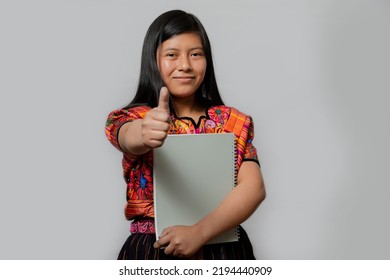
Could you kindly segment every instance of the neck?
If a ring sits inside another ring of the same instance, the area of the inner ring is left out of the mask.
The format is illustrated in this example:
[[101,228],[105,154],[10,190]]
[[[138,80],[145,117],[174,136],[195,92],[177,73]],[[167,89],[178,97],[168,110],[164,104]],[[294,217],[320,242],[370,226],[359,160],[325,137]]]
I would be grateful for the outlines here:
[[199,120],[200,116],[204,115],[205,111],[206,108],[204,108],[197,103],[195,98],[193,97],[191,98],[174,98],[173,103],[175,108],[176,114],[179,117],[190,117],[194,119],[195,120]]

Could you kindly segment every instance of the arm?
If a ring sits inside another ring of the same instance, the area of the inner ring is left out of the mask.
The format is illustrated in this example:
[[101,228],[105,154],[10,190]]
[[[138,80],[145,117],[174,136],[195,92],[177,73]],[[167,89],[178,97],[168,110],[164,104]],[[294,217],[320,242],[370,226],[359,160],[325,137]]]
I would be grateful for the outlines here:
[[239,169],[237,186],[233,189],[218,207],[194,225],[190,226],[175,226],[164,229],[161,236],[154,246],[156,249],[166,245],[165,254],[172,254],[175,256],[189,257],[198,251],[207,242],[223,232],[238,225],[248,219],[251,215],[265,198],[265,189],[261,172],[258,164],[251,161],[244,161]]
[[168,134],[170,120],[169,111],[169,94],[167,88],[163,87],[160,92],[160,95],[158,107],[152,109],[146,114],[144,119],[138,119],[123,125],[119,131],[118,140],[120,145],[124,152],[135,155],[140,155],[145,153],[152,149],[159,147],[163,144]]

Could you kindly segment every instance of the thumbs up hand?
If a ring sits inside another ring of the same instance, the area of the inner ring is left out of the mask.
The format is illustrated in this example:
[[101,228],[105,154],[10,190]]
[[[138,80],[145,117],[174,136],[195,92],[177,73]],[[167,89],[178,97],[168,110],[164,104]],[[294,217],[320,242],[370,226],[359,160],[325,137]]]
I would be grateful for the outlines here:
[[168,134],[171,122],[169,108],[169,93],[167,87],[162,87],[160,91],[159,101],[158,106],[152,109],[148,112],[143,120],[142,125],[142,141],[144,145],[151,149],[153,149],[162,146]]

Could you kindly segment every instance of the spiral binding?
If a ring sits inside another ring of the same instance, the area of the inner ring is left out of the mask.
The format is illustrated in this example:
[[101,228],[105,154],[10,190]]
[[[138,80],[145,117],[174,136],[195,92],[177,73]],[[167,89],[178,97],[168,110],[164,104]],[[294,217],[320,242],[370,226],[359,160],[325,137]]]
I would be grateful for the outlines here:
[[233,144],[234,145],[233,150],[233,165],[234,173],[233,171],[234,176],[233,180],[234,184],[234,187],[237,186],[238,175],[237,164],[237,156],[238,158],[237,151],[237,141],[233,134],[234,139]]
[[[238,179],[237,159],[238,156],[237,151],[237,141],[233,133],[233,140],[234,138],[233,145],[234,145],[233,150],[233,167],[232,167],[234,171],[233,173],[234,175],[233,182],[234,180],[234,187],[238,186],[237,185]],[[239,227],[236,227],[235,230],[235,234],[238,239],[240,239],[240,234]]]
[[235,230],[235,234],[238,240],[239,238],[240,240],[240,232],[239,227],[236,227]]

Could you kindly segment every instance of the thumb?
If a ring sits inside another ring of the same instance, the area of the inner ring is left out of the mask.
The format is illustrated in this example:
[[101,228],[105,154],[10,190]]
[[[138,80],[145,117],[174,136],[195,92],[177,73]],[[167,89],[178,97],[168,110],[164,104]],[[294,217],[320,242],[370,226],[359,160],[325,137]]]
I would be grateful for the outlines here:
[[166,112],[169,113],[169,93],[167,87],[162,87],[160,91],[158,107],[158,109]]

